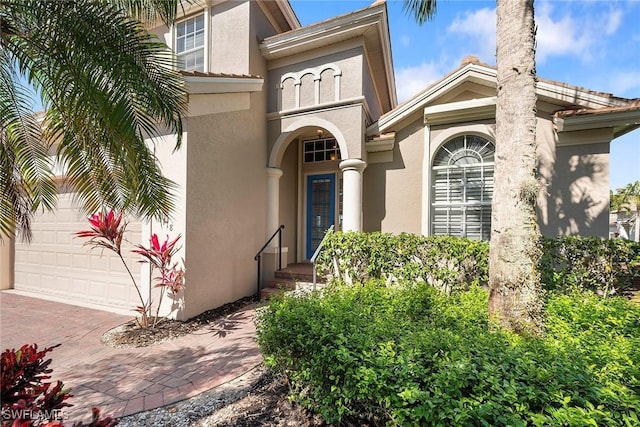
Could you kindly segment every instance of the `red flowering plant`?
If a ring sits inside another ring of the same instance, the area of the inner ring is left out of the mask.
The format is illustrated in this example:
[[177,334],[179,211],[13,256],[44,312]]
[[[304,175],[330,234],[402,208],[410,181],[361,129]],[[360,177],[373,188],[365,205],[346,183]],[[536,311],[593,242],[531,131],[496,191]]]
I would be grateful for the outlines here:
[[173,261],[173,257],[181,247],[176,246],[181,236],[179,235],[174,239],[170,241],[169,235],[161,245],[158,236],[154,233],[150,240],[150,247],[148,248],[138,244],[132,252],[140,255],[146,259],[140,262],[148,262],[152,269],[158,269],[160,275],[153,279],[157,281],[155,287],[161,288],[160,297],[159,301],[156,307],[156,313],[153,324],[154,328],[159,318],[159,312],[164,294],[168,291],[172,298],[177,298],[179,293],[184,287],[184,270],[178,263]]
[[108,212],[100,212],[89,217],[90,230],[75,232],[76,237],[91,238],[85,244],[93,248],[106,249],[112,251],[118,255],[131,279],[140,300],[140,305],[135,309],[140,315],[139,325],[143,328],[156,326],[163,295],[167,288],[174,298],[184,286],[184,269],[178,266],[178,262],[173,262],[172,258],[179,249],[176,245],[180,236],[169,242],[169,236],[161,245],[156,234],[152,236],[150,249],[138,244],[132,252],[141,255],[146,259],[140,262],[149,262],[153,269],[158,268],[161,275],[153,280],[157,281],[156,287],[161,287],[160,300],[156,308],[155,319],[151,323],[152,311],[152,303],[151,298],[145,299],[142,294],[141,290],[122,254],[122,244],[127,225],[122,213],[116,214],[112,209]]
[[[0,422],[1,427],[63,427],[62,421],[64,408],[72,405],[66,402],[72,396],[62,382],[58,381],[54,384],[48,381],[51,377],[51,359],[45,360],[45,355],[59,345],[39,350],[37,344],[31,345],[25,344],[19,350],[11,349],[6,349],[0,357],[1,372],[0,393],[2,416]],[[101,418],[99,409],[93,408],[93,417],[91,424],[73,423],[73,427],[114,427],[118,422],[109,417]]]

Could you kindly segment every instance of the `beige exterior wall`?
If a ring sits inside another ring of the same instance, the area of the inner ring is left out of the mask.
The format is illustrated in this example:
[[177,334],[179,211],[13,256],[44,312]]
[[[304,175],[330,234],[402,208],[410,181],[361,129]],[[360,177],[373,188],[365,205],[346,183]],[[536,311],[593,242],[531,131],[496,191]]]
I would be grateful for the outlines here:
[[[258,48],[259,41],[277,33],[266,17],[262,9],[254,1],[244,0],[242,1],[231,1],[217,2],[208,8],[209,16],[205,31],[209,33],[209,39],[205,41],[205,47],[208,51],[208,62],[207,71],[215,73],[250,74],[262,76],[266,75],[265,61],[262,57]],[[148,31],[169,46],[174,46],[174,36],[166,26],[162,25]],[[206,9],[196,4],[187,8],[187,18],[203,13]]]
[[[335,96],[334,85],[335,81],[333,71],[324,71],[327,65],[336,65],[341,72],[339,90],[339,99],[347,99],[363,95],[363,84],[362,79],[364,58],[362,48],[358,47],[349,47],[353,44],[348,44],[346,50],[330,53],[321,50],[306,52],[304,57],[297,61],[293,57],[284,65],[273,69],[273,64],[269,66],[270,70],[267,80],[267,87],[269,91],[268,112],[275,112],[281,110],[295,109],[295,95],[294,78],[289,78],[283,81],[284,88],[280,96],[278,88],[282,81],[283,76],[289,75],[302,78],[300,89],[300,107],[312,107],[315,103],[315,86],[312,74],[302,74],[305,70],[321,72],[320,91],[320,101],[333,101]],[[305,59],[311,54],[312,59]],[[279,99],[282,109],[278,107]],[[339,45],[332,48],[339,49]]]
[[363,203],[364,220],[363,225],[365,231],[379,231],[395,233],[406,232],[421,234],[422,196],[422,164],[425,140],[423,123],[421,119],[412,122],[397,133],[392,162],[369,164],[364,172]]
[[263,76],[267,76],[266,62],[259,49],[259,41],[276,34],[277,32],[269,21],[260,7],[255,1],[250,1],[250,9],[251,23],[248,41],[249,41],[248,51],[249,59],[249,64],[248,73],[254,75]]
[[189,318],[204,311],[255,293],[256,287],[256,266],[254,255],[263,244],[265,235],[266,173],[264,102],[263,94],[251,94],[251,109],[192,118],[188,119],[188,133],[186,191],[186,239],[187,287],[185,291],[185,309],[182,317]]
[[216,73],[225,73],[248,74],[250,69],[248,48],[250,44],[250,12],[251,6],[249,1],[227,1],[211,6],[210,40],[209,59],[210,66],[209,71]]
[[[151,234],[157,234],[161,242],[169,236],[172,240],[179,235],[183,236],[180,241],[181,250],[175,256],[176,261],[182,259],[188,260],[187,253],[186,213],[185,209],[186,203],[187,173],[187,153],[190,147],[189,128],[189,120],[185,120],[182,138],[182,144],[180,150],[174,151],[177,138],[173,134],[159,136],[149,141],[155,148],[156,155],[161,165],[163,175],[176,184],[175,195],[175,209],[170,217],[166,221],[150,220],[142,230],[142,241],[144,245],[148,245]],[[179,319],[185,319],[181,305],[174,305],[172,299],[164,298],[161,314],[170,315]],[[145,297],[149,294],[150,277],[146,274],[143,290]],[[159,301],[158,289],[152,289],[152,301]],[[188,277],[185,286],[189,286]]]
[[288,263],[292,263],[296,262],[298,235],[298,208],[299,190],[298,175],[299,144],[295,141],[288,146],[286,151],[280,169],[284,172],[280,179],[280,204],[279,209],[280,223],[286,225],[283,234],[283,246],[288,248]]
[[[576,132],[555,132],[551,117],[562,106],[541,103],[539,107],[537,130],[539,169],[542,186],[538,201],[539,224],[542,234],[550,236],[579,234],[606,237],[608,233],[609,163],[609,144],[613,136],[611,129],[599,129]],[[429,135],[420,146],[429,146],[426,157],[410,148],[418,145],[407,141],[423,138],[421,113],[416,113],[396,128],[396,144],[393,163],[370,164],[365,172],[365,213],[364,224],[366,230],[401,231],[420,232],[420,227],[416,228],[414,213],[422,211],[422,232],[429,232],[431,219],[429,215],[431,194],[430,176],[433,157],[443,144],[459,135],[476,134],[495,142],[495,119],[476,120],[466,123],[442,124],[428,127]],[[463,101],[483,96],[484,86],[466,84],[432,103]],[[424,191],[416,191],[414,187],[422,183]],[[395,181],[389,179],[395,175],[403,178]],[[403,214],[394,214],[396,209]]]
[[550,236],[567,235],[608,236],[609,196],[609,152],[610,142],[613,136],[611,129],[602,129],[554,134],[550,120],[539,119],[537,131],[538,143],[539,172],[543,186],[538,199],[539,224],[542,234]]
[[371,75],[371,71],[367,63],[365,61],[363,69],[363,93],[365,97],[371,116],[370,120],[373,122],[377,121],[380,116],[383,112],[379,100],[375,91]]
[[333,135],[342,144],[346,145],[346,150],[342,150],[342,158],[366,158],[366,152],[363,147],[365,127],[365,115],[362,104],[354,104],[288,116],[279,119],[280,125],[274,124],[269,126],[269,154],[274,150],[275,145],[279,143],[278,139],[289,129],[293,133],[286,139],[285,144],[298,137],[306,135],[315,136],[317,129],[323,129],[326,136]]
[[471,82],[465,82],[459,87],[443,94],[443,95],[430,105],[442,104],[446,103],[464,101],[482,98],[492,97],[496,96],[496,91],[495,87],[491,87]]

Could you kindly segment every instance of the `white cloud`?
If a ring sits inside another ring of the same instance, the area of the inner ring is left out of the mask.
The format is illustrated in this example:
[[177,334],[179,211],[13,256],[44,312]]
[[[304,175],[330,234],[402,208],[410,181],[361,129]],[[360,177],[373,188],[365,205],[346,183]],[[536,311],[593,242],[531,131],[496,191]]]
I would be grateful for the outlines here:
[[640,90],[640,71],[620,71],[614,73],[610,76],[608,90],[617,95],[629,94],[629,96],[637,96],[637,94]]
[[611,35],[615,33],[621,25],[623,14],[622,10],[618,9],[616,10],[612,10],[607,19],[607,23],[605,29],[606,35]]
[[[545,62],[548,57],[553,56],[576,55],[586,57],[589,53],[589,47],[592,41],[589,35],[585,33],[579,35],[579,28],[577,24],[571,16],[565,16],[555,21],[552,16],[553,8],[549,3],[543,3],[537,10],[536,17],[537,32],[536,39],[537,46],[536,53],[536,60],[541,63]],[[585,22],[581,22],[580,28],[584,29]]]
[[[536,48],[536,59],[539,63],[543,63],[550,57],[576,57],[586,64],[602,56],[609,37],[615,34],[620,27],[624,16],[621,9],[612,7],[598,10],[601,13],[591,13],[594,9],[589,9],[578,15],[566,13],[562,14],[562,8],[554,9],[557,4],[547,1],[536,7],[536,23],[537,27]],[[495,56],[496,36],[496,11],[492,8],[483,8],[472,11],[465,12],[457,16],[447,29],[447,36],[455,36],[463,39],[463,44],[469,50],[464,53],[478,56],[484,62],[492,62]]]
[[402,102],[408,99],[424,89],[430,84],[442,77],[444,73],[439,65],[433,62],[424,62],[419,65],[400,68],[396,70],[396,85],[398,98],[398,102]]
[[550,2],[544,2],[536,9],[537,39],[537,49],[536,60],[542,64],[550,56],[572,56],[577,57],[583,62],[590,62],[602,55],[607,41],[607,36],[613,36],[621,25],[623,14],[622,10],[613,8],[604,13],[589,13],[594,10],[587,11],[580,15],[573,15],[555,16],[554,9]]
[[494,62],[491,60],[495,57],[496,35],[496,13],[495,9],[483,8],[469,12],[465,12],[462,16],[458,16],[449,26],[447,29],[448,34],[458,35],[468,39],[470,51],[464,53],[468,55],[472,54],[478,56],[482,62]]

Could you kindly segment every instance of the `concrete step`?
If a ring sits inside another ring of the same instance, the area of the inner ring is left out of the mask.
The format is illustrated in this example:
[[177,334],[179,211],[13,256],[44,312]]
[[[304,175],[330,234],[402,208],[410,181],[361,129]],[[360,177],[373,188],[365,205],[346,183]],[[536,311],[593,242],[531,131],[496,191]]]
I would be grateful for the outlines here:
[[[274,275],[277,280],[283,279],[287,279],[299,282],[313,282],[313,269],[311,263],[300,263],[296,264],[291,264],[286,268],[275,272]],[[316,279],[316,283],[325,283],[326,281],[324,277],[318,272]]]
[[292,290],[296,289],[296,281],[288,278],[275,278],[277,279],[266,281],[264,288],[272,288],[281,289]]
[[282,289],[274,288],[267,287],[260,290],[260,299],[263,300],[268,300],[273,297],[275,296],[284,294],[286,290]]
[[[260,290],[260,299],[268,300],[276,295],[280,295],[292,293],[305,293],[312,292],[314,289],[313,283],[309,282],[297,282],[296,288],[292,289],[281,287],[266,287]],[[326,286],[326,284],[316,283],[315,290],[320,290]]]

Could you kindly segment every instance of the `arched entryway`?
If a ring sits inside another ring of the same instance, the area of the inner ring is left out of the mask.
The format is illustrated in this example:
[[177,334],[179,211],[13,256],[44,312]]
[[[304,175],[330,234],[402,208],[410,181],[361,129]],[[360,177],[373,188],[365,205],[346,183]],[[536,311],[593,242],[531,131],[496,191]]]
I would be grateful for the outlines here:
[[[332,123],[316,118],[304,118],[294,123],[282,132],[276,141],[270,153],[267,171],[267,233],[285,223],[290,263],[308,260],[329,227],[333,224],[337,229],[348,230],[361,230],[362,190],[362,172],[366,164],[361,159],[348,159],[349,149],[341,131]],[[290,236],[295,233],[295,239]]]

